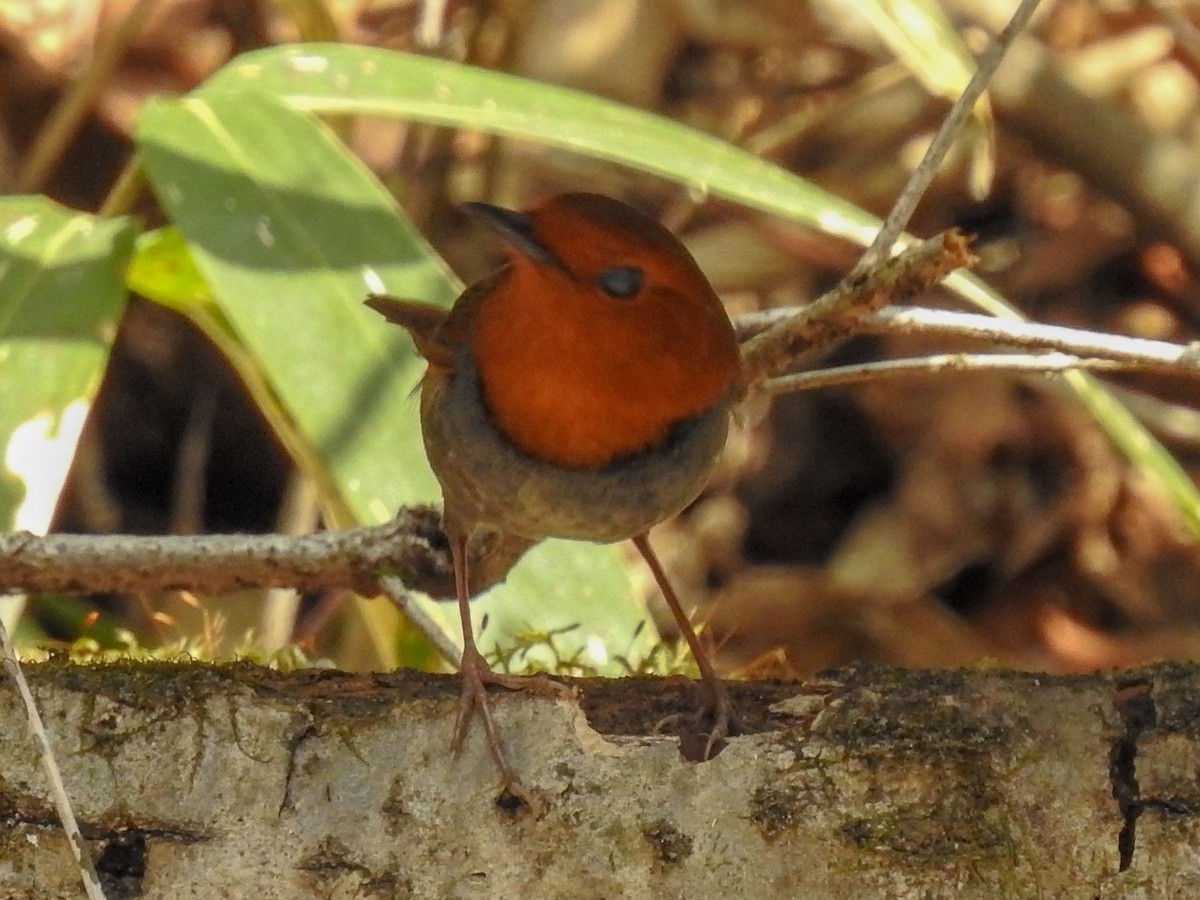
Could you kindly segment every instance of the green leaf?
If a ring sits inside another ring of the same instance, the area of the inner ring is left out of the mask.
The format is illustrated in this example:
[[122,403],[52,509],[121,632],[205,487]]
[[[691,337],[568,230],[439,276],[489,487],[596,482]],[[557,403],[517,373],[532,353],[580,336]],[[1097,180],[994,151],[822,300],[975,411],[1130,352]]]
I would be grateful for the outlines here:
[[[278,95],[295,108],[328,114],[362,114],[415,120],[524,138],[623,164],[682,183],[698,196],[713,195],[867,246],[880,226],[879,219],[794,174],[723,141],[660,116],[572,90],[541,84],[498,72],[381,49],[335,44],[298,44],[256,51],[233,60],[201,87],[201,95],[211,97],[252,86]],[[1200,535],[1200,494],[1176,460],[1087,373],[1067,378],[1111,437],[1131,459],[1159,481],[1195,532]],[[953,273],[943,284],[976,307],[997,316],[1023,318],[1019,311],[979,279],[968,273]]]
[[[722,140],[655,114],[584,93],[456,63],[362,46],[315,43],[274,47],[240,56],[209,79],[197,93],[205,98],[243,91],[250,87],[279,96],[294,108],[325,114],[356,114],[415,120],[523,138],[622,164],[681,183],[698,197],[717,196],[867,247],[880,226],[880,219],[801,177]],[[984,283],[968,273],[954,273],[944,283],[976,306],[997,315],[1015,314],[1014,307]]]
[[48,527],[74,456],[78,439],[103,374],[125,297],[121,274],[131,249],[134,226],[129,219],[105,220],[64,208],[43,197],[0,197],[0,445],[3,449],[0,472],[0,529],[25,529],[42,534]]
[[653,114],[587,94],[452,62],[360,46],[316,43],[276,47],[239,56],[200,87],[197,95],[209,98],[250,88],[279,96],[295,108],[323,114],[369,115],[420,121],[524,138],[624,164],[683,183],[698,196],[712,193],[863,243],[869,241],[877,227],[877,219],[809,182],[724,141]]
[[221,314],[264,372],[295,427],[327,469],[343,506],[337,517],[362,522],[387,521],[401,503],[436,499],[437,488],[426,468],[411,395],[423,369],[400,330],[388,327],[361,302],[375,288],[449,304],[457,287],[434,253],[399,215],[388,193],[324,126],[264,96],[249,93],[215,100],[152,101],[139,122],[138,139],[146,173],[166,211],[187,240],[193,258]]
[[217,312],[208,284],[195,264],[186,241],[177,228],[166,227],[139,234],[135,247],[136,252],[126,272],[126,280],[130,288],[145,297],[185,315],[194,315],[198,309],[206,309],[211,313]]
[[[245,348],[225,347],[238,366],[272,393],[284,415],[276,425],[308,474],[317,481],[335,521],[381,522],[389,519],[400,505],[437,500],[440,493],[424,456],[414,390],[424,368],[404,333],[362,305],[367,292],[382,291],[449,305],[461,285],[405,218],[380,182],[320,122],[258,92],[243,91],[148,103],[140,119],[137,138],[147,177],[181,235],[218,316],[209,315],[207,330]],[[533,622],[546,628],[527,601],[552,594],[556,586],[586,584],[595,602],[568,610],[572,621],[596,620],[593,628],[622,647],[645,614],[633,601],[617,550],[558,541],[521,564],[507,583],[476,604],[476,616],[490,615],[492,640],[508,645]],[[155,294],[200,314],[209,304],[208,296],[195,296],[197,281],[166,234],[144,246],[134,270],[152,280],[156,268],[166,267],[169,276]],[[431,615],[453,622],[448,606],[430,604]]]
[[4,448],[4,467],[0,483],[0,527],[44,531],[49,523],[74,452],[79,433],[102,376],[125,297],[121,274],[131,247],[134,226],[129,219],[105,220],[63,208],[43,197],[11,197],[0,199],[0,443]]

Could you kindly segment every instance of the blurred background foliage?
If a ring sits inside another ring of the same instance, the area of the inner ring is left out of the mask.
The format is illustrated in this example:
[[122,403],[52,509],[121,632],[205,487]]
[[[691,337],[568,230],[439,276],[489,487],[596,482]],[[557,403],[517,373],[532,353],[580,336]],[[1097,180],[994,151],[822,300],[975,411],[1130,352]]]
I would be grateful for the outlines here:
[[[421,454],[412,389],[421,371],[405,339],[360,307],[369,289],[449,302],[460,286],[500,264],[499,250],[455,209],[476,198],[520,208],[565,189],[607,192],[657,214],[681,234],[733,313],[805,303],[852,267],[872,214],[884,215],[970,71],[970,56],[1007,17],[1009,3],[746,0],[389,2],[364,0],[0,0],[0,437],[6,448],[0,491],[4,527],[100,533],[297,532],[387,519],[399,504],[437,499]],[[1063,672],[1192,655],[1200,642],[1200,564],[1193,537],[1154,480],[1128,463],[1060,381],[959,374],[902,379],[748,405],[710,490],[653,538],[727,672],[797,676],[853,659],[935,667],[986,660]],[[922,204],[912,230],[925,235],[956,225],[978,235],[982,279],[1033,319],[1183,342],[1200,328],[1200,228],[1194,215],[1200,136],[1198,8],[1184,4],[1061,0],[1042,9]],[[147,647],[216,657],[240,651],[288,662],[319,658],[352,669],[438,664],[428,645],[381,600],[269,590],[232,597],[181,595],[8,598],[0,608],[25,642],[84,641],[87,649]],[[656,643],[660,617],[650,580],[623,549],[547,543],[477,608],[497,655],[583,673],[675,668],[681,662]],[[1200,436],[1192,383],[1160,377],[1121,378],[1118,394],[1194,477]],[[959,348],[897,336],[851,340],[824,360],[841,362]],[[427,604],[450,628],[452,609]]]

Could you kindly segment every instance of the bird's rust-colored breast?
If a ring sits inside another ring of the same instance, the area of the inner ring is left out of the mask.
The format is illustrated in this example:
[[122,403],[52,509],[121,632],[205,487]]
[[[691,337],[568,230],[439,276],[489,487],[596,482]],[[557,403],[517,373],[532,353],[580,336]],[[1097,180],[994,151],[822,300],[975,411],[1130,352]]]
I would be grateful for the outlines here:
[[[734,331],[718,298],[682,244],[660,224],[615,201],[595,195],[577,194],[560,196],[532,214],[532,236],[557,264],[518,251],[507,272],[477,304],[470,340],[487,404],[500,430],[530,456],[567,468],[595,468],[662,443],[678,423],[725,403],[740,381],[740,364]],[[615,282],[623,290],[636,283],[629,296],[615,296],[605,288]]]

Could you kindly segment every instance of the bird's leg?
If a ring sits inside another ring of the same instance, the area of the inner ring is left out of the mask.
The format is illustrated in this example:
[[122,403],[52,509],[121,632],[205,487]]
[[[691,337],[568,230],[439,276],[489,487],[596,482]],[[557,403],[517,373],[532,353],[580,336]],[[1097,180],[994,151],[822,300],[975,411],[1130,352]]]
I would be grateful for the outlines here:
[[705,747],[703,759],[710,759],[714,747],[731,735],[739,733],[741,729],[724,684],[715,671],[708,653],[699,639],[649,542],[647,533],[633,536],[632,541],[646,562],[662,593],[685,639],[701,673],[703,695],[698,713],[702,721],[711,718],[713,723]]
[[460,668],[463,684],[450,750],[456,755],[460,752],[473,714],[478,711],[483,723],[491,755],[505,782],[506,789],[512,794],[528,803],[528,794],[521,785],[508,760],[499,730],[492,716],[485,685],[494,675],[476,645],[470,613],[467,562],[467,537],[465,532],[450,535],[451,549],[464,646]]
[[502,775],[509,793],[532,806],[532,801],[509,763],[500,731],[492,715],[486,688],[486,684],[496,684],[512,690],[532,690],[556,696],[574,696],[572,689],[546,678],[508,675],[493,672],[478,649],[473,632],[469,604],[470,595],[467,559],[467,538],[465,533],[452,533],[450,539],[458,603],[463,635],[464,647],[460,668],[463,684],[450,751],[457,755],[461,750],[473,715],[477,712],[482,720],[491,756]]

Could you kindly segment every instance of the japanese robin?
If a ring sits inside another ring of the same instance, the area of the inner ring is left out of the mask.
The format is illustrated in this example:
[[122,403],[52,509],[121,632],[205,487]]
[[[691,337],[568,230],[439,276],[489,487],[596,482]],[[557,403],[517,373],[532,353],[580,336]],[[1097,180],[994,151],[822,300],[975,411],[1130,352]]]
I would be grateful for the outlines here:
[[443,528],[450,542],[465,646],[461,664],[463,687],[451,749],[459,750],[474,712],[480,713],[493,757],[512,793],[523,796],[490,711],[485,686],[526,687],[530,679],[493,673],[475,645],[469,613],[468,541],[483,536],[513,545],[552,537],[601,542],[632,540],[650,568],[701,671],[703,696],[700,714],[712,724],[705,755],[731,732],[735,722],[727,694],[647,539],[648,529],[683,510],[702,490],[724,446],[731,408],[743,392],[738,342],[724,308],[695,261],[670,230],[625,204],[599,194],[569,193],[524,214],[477,202],[465,207],[498,232],[511,249],[509,264],[464,292],[449,312],[425,303],[375,295],[366,304],[408,331],[428,365],[420,390],[424,446],[444,494]]

